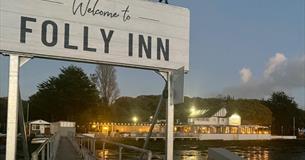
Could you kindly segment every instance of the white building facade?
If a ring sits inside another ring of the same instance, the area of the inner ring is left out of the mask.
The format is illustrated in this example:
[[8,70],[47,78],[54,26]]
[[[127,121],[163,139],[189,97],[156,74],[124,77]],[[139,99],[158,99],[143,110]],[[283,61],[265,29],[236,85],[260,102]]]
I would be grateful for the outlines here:
[[50,134],[50,123],[46,121],[39,119],[41,120],[37,120],[29,122],[28,127],[28,131],[29,135],[32,134]]
[[76,131],[76,124],[75,122],[63,121],[59,121],[57,122],[53,122],[51,125],[51,134],[59,134],[61,136],[68,136],[75,135]]
[[206,109],[201,110],[197,111],[194,112],[198,112],[193,114],[194,116],[191,115],[188,119],[188,124],[197,125],[216,125],[214,126],[221,125],[241,125],[241,118],[238,114],[234,114],[229,117],[227,115],[228,113],[226,108],[224,107],[219,110],[212,113],[213,111]]

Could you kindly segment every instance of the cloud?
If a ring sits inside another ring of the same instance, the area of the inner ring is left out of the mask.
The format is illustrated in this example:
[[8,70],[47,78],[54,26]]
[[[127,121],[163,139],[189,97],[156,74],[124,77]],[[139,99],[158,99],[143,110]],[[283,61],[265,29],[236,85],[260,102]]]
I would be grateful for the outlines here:
[[269,75],[271,74],[279,67],[283,64],[284,64],[287,59],[283,53],[276,53],[276,55],[275,56],[270,58],[266,68],[264,72],[264,76],[267,77],[271,76]]
[[268,63],[261,78],[249,81],[246,83],[242,83],[238,86],[228,87],[224,89],[222,94],[229,95],[240,98],[263,98],[270,95],[273,91],[281,91],[290,92],[295,89],[301,89],[305,87],[305,56],[292,59],[287,59],[284,54],[278,53],[270,59]]
[[245,68],[245,67],[241,69],[240,72],[241,79],[243,83],[246,83],[251,80],[252,76],[252,73],[250,69],[249,68]]

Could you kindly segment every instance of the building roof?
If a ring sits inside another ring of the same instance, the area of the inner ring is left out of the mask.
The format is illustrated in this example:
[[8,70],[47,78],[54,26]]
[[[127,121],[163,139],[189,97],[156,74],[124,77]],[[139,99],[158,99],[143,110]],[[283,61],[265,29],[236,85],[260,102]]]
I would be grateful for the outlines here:
[[[197,118],[208,118],[213,116],[214,115],[223,108],[227,109],[225,107],[219,106],[204,106],[202,107],[200,108],[202,109],[197,110],[193,113],[190,114],[190,117]],[[227,114],[225,117],[226,117],[229,115]]]
[[35,120],[30,122],[29,124],[37,124],[42,125],[42,124],[46,125],[50,125],[50,123],[46,121],[39,119],[41,120]]

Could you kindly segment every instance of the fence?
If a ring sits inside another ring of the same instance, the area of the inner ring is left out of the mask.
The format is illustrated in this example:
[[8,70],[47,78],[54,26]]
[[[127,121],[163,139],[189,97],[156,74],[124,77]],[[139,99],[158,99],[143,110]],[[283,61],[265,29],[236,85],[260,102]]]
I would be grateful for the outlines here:
[[114,146],[118,148],[118,159],[121,160],[122,160],[123,156],[123,149],[131,151],[135,151],[141,153],[140,155],[145,155],[143,159],[150,160],[152,159],[152,152],[149,150],[144,149],[133,146],[123,144],[115,142],[110,141],[103,138],[98,138],[87,136],[82,136],[84,135],[80,136],[76,136],[74,142],[76,142],[82,156],[85,160],[95,160],[100,159],[95,155],[96,147],[95,149],[96,142],[102,142],[102,154],[103,152],[101,159],[104,160],[106,159],[105,151],[106,147],[106,144]]
[[56,158],[56,154],[58,146],[59,141],[60,139],[60,135],[56,134],[54,135],[48,139],[42,144],[31,154],[32,156],[32,160],[54,160]]

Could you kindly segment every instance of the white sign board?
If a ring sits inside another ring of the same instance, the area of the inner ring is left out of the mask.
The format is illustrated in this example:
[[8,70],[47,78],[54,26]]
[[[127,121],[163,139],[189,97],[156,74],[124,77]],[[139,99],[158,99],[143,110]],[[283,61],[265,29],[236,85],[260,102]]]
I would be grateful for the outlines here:
[[168,5],[164,4],[137,0],[0,0],[0,52],[19,53],[40,57],[109,64],[134,67],[154,69],[177,69],[183,67],[187,70],[189,69],[189,13],[188,9]]

